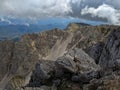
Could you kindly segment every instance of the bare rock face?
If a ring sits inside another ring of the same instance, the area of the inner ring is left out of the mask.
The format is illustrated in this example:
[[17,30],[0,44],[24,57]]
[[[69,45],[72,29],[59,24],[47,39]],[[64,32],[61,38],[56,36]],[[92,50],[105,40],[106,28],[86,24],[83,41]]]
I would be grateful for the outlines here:
[[40,86],[42,87],[31,88],[33,87],[27,87],[23,89],[25,90],[51,90],[51,88],[47,86]]
[[116,70],[120,70],[120,34],[119,36],[120,32],[120,28],[116,29],[118,30],[113,30],[107,38],[105,42],[105,46],[104,47],[101,55],[99,64],[100,64],[103,69],[107,70],[111,70],[115,71]]
[[0,73],[1,71],[0,75],[0,79],[1,81],[3,77],[7,74],[11,67],[12,63],[11,64],[12,59],[11,61],[13,54],[14,46],[14,42],[12,41],[2,41],[4,42],[0,42]]
[[[49,31],[42,32],[37,34],[26,34],[21,37],[19,41],[16,42],[12,41],[4,41],[0,42],[0,89],[13,90],[21,90],[26,88],[26,90],[32,90],[32,88],[38,90],[50,90],[83,90],[83,86],[85,86],[86,90],[110,90],[111,86],[115,87],[113,89],[119,90],[119,76],[118,74],[112,74],[116,71],[120,71],[120,63],[119,59],[120,53],[119,47],[120,41],[120,27],[116,26],[105,25],[97,26],[92,26],[84,24],[75,23],[71,23],[65,30],[54,29]],[[114,75],[116,76],[112,79],[110,78],[106,79],[108,75],[113,77]],[[93,79],[97,79],[94,83]],[[113,83],[118,83],[114,86]],[[94,89],[91,89],[94,84]],[[101,79],[103,83],[101,85]],[[87,86],[91,86],[89,87],[87,89]],[[106,81],[107,80],[107,85],[106,83],[105,79]]]
[[75,48],[75,49],[68,51],[64,56],[57,59],[56,64],[58,68],[59,68],[57,73],[61,74],[59,73],[62,71],[60,71],[62,68],[63,72],[69,72],[77,75],[74,76],[74,74],[71,79],[73,81],[77,82],[81,82],[86,83],[90,81],[91,79],[99,77],[98,76],[97,70],[98,72],[100,69],[99,65],[96,64],[94,60],[90,57],[82,50],[78,48]]
[[[64,42],[64,41],[70,34],[68,32],[56,29],[55,30],[43,32],[39,34],[29,34],[23,35],[19,41],[17,42],[8,41],[2,42],[0,43],[1,53],[0,51],[1,57],[0,56],[1,64],[0,62],[1,71],[1,73],[3,69],[4,71],[4,72],[0,74],[0,78],[1,80],[0,84],[0,88],[5,88],[8,83],[8,88],[11,87],[15,90],[19,89],[18,90],[23,86],[29,83],[30,78],[32,71],[34,68],[36,63],[43,58],[45,58],[50,54],[52,49],[57,42],[60,41],[60,43]],[[59,53],[64,53],[65,49],[61,52]],[[58,57],[57,55],[56,57]]]
[[76,83],[68,81],[64,81],[64,83],[62,83],[60,87],[59,86],[57,90],[82,90],[82,88],[80,84],[78,83]]
[[67,70],[71,72],[72,73],[84,73],[92,71],[96,71],[100,69],[99,67],[94,61],[91,57],[88,57],[90,56],[86,54],[83,50],[76,48],[72,50],[71,50],[62,57],[61,57],[57,59],[56,63],[59,67]]
[[104,43],[103,42],[99,42],[95,44],[86,49],[85,52],[89,54],[88,55],[94,59],[97,64],[99,63],[99,58],[100,60],[101,54],[102,52],[104,47]]
[[83,89],[84,90],[120,90],[120,74],[118,72],[114,72],[116,73],[113,73],[110,75],[103,77],[99,79],[94,79],[90,81],[90,84],[84,86]]
[[[106,26],[108,25],[104,26],[106,25],[101,26],[103,25],[99,26],[89,26],[87,25],[81,26],[81,23],[80,25],[78,24],[71,24],[67,30],[68,31],[72,32],[74,34],[73,37],[72,41],[71,42],[68,46],[69,49],[75,45],[76,45],[76,47],[84,49],[86,49],[100,42],[103,42],[108,35],[109,35],[111,31],[118,28],[117,26],[108,26],[110,25]],[[79,28],[73,28],[73,26],[77,26]],[[72,29],[73,31],[70,30]],[[88,50],[87,53],[89,52]]]
[[46,60],[43,60],[45,61],[40,61],[35,65],[35,69],[33,70],[29,84],[26,86],[33,87],[40,87],[40,86],[45,84],[46,83],[46,79],[47,80],[53,77],[53,76],[55,69],[55,62],[53,61],[48,60],[50,61]]

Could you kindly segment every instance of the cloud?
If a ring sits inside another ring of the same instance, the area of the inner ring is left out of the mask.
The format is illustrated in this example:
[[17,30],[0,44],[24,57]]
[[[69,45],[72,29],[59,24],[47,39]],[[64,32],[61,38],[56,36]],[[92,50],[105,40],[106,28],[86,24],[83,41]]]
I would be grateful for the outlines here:
[[0,12],[2,16],[5,16],[10,15],[8,16],[23,17],[34,18],[38,17],[36,18],[43,17],[59,16],[64,16],[68,14],[68,13],[73,11],[71,11],[71,7],[70,4],[71,0],[0,0],[1,4],[0,2]]
[[105,2],[103,3],[105,3],[112,6],[117,9],[120,9],[120,0],[105,0]]
[[[69,17],[86,19],[93,20],[97,20],[106,21],[106,20],[110,23],[115,24],[119,24],[120,20],[119,21],[120,0],[0,0],[0,17],[5,17],[20,18],[24,19],[22,18],[36,19],[40,18],[57,17]],[[107,15],[109,11],[111,15],[105,16],[105,12]],[[92,11],[92,10],[94,10],[94,15]],[[109,8],[110,10],[107,9]],[[87,6],[89,7],[86,7]],[[113,15],[115,16],[112,16]]]
[[87,14],[91,14],[93,18],[94,17],[97,17],[105,19],[107,19],[108,22],[112,24],[119,25],[120,25],[120,10],[117,10],[113,7],[109,5],[104,4],[98,7],[99,8],[90,7],[86,7],[83,9],[82,10],[81,14],[83,15]]
[[80,12],[82,8],[83,8],[87,5],[93,6],[91,5],[96,5],[96,6],[100,4],[101,0],[100,1],[94,0],[0,0],[0,15],[3,16],[8,16],[13,17],[11,16],[18,17],[22,17],[22,18],[26,17],[34,19],[35,18],[52,17],[59,16],[66,17],[64,16],[78,17],[80,16]]

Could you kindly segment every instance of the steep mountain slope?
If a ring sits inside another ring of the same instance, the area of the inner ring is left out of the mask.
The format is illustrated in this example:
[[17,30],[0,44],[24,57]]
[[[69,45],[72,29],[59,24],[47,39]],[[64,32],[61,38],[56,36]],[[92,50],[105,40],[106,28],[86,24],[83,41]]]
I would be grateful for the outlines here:
[[[104,83],[100,86],[100,80],[104,82],[104,80],[108,80],[108,85],[109,87],[112,83],[111,82],[110,84],[111,78],[110,79],[106,79],[105,77],[109,77],[111,75],[113,76],[114,74],[119,77],[119,75],[117,71],[119,71],[119,46],[120,42],[119,41],[119,37],[120,27],[118,26],[103,25],[99,26],[91,26],[86,24],[72,23],[64,30],[56,29],[55,29],[48,31],[44,31],[40,33],[36,34],[26,34],[21,37],[19,41],[15,42],[11,41],[1,41],[0,44],[0,73],[0,87],[1,89],[14,90],[32,90],[32,88],[36,89],[37,90],[72,90],[101,90],[97,88],[106,88],[102,90],[107,90],[108,90]],[[112,79],[115,83],[120,81],[116,81],[116,77]],[[118,85],[114,86],[118,90]],[[93,80],[96,79],[96,81]],[[90,89],[93,88],[95,89]]]

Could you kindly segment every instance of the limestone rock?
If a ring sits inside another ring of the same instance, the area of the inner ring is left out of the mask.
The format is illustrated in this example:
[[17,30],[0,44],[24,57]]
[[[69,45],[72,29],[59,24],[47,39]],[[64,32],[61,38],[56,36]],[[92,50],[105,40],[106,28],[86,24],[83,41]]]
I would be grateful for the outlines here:
[[59,67],[64,69],[72,73],[82,73],[80,74],[92,71],[96,71],[100,69],[98,65],[97,66],[93,59],[82,50],[77,48],[76,48],[72,50],[71,50],[62,57],[58,58],[56,62],[56,63]]
[[30,82],[29,83],[27,86],[32,87],[39,87],[47,82],[45,81],[47,80],[53,76],[55,69],[55,65],[53,61],[49,61],[45,60],[42,61],[43,60],[39,61],[36,65],[35,68],[32,73]]
[[89,54],[88,55],[94,59],[97,64],[99,63],[99,60],[103,50],[104,44],[103,42],[98,42],[98,43],[86,49],[85,52]]
[[12,62],[11,64],[12,55],[13,57],[14,46],[14,42],[12,41],[1,41],[0,44],[0,73],[1,71],[0,75],[0,79],[1,81],[6,74],[7,73],[8,73],[11,68]]
[[58,88],[58,90],[82,90],[82,88],[80,84],[78,83],[76,83],[68,81],[63,81],[65,82],[61,84]]
[[95,78],[99,78],[99,73],[94,71],[92,72],[91,72],[80,74],[75,76],[71,76],[73,77],[71,78],[73,82],[79,82],[85,84],[85,83],[89,83],[89,81]]
[[100,79],[95,79],[90,82],[90,84],[84,86],[83,90],[120,90],[120,77],[118,73],[116,74],[117,73],[112,73],[112,74],[104,77]]
[[43,86],[39,87],[33,87],[35,88],[31,87],[27,87],[23,89],[25,90],[51,90],[50,87],[46,86]]
[[106,70],[120,70],[120,34],[119,36],[120,32],[120,28],[116,29],[118,30],[113,30],[110,35],[106,38],[105,45],[102,52],[100,59],[100,62],[99,63],[102,68]]
[[[100,72],[105,74],[104,75],[100,74],[100,77],[104,77],[107,75],[109,75],[115,71],[120,69],[119,52],[119,39],[120,30],[119,26],[105,25],[96,26],[92,26],[84,24],[76,24],[74,23],[69,25],[66,29],[66,30],[55,29],[47,31],[42,32],[37,34],[26,34],[21,37],[20,40],[16,41],[17,42],[11,41],[4,41],[0,42],[0,87],[1,89],[14,90],[19,90],[23,87],[29,84],[30,84],[30,82],[33,78],[33,76],[35,76],[34,80],[37,82],[36,86],[41,86],[41,81],[37,81],[37,77],[41,79],[43,84],[44,80],[49,79],[46,81],[53,85],[53,83],[57,86],[59,86],[59,81],[55,82],[52,82],[59,79],[60,81],[60,85],[65,83],[64,78],[69,84],[71,81],[71,77],[72,79],[72,83],[71,86],[77,86],[80,89],[75,89],[76,88],[71,89],[71,87],[70,86],[69,90],[81,90],[78,86],[78,84],[73,83],[73,81],[82,81],[89,83],[90,80],[94,78],[98,78],[98,70],[100,69],[98,63],[99,63],[102,68],[103,72],[102,71]],[[53,71],[58,71],[57,75],[53,75]],[[63,73],[64,77],[57,77],[55,76],[59,76]],[[52,89],[56,89],[56,87],[54,88]],[[56,62],[56,64],[53,63]],[[52,86],[51,84],[50,87]]]
[[[16,88],[20,88],[24,83],[24,86],[29,83],[29,81],[28,77],[32,76],[30,74],[34,68],[36,63],[40,60],[41,60],[50,54],[51,49],[52,49],[58,40],[62,40],[60,41],[62,42],[67,38],[69,34],[68,32],[56,29],[54,30],[42,32],[38,34],[26,34],[22,36],[20,40],[16,42],[10,41],[0,42],[0,50],[1,60],[0,58],[1,63],[0,67],[0,72],[5,71],[2,73],[0,73],[0,88],[6,88],[4,87],[8,85],[6,84],[11,84],[7,86]],[[20,77],[22,78],[17,78],[15,77]],[[14,83],[17,82],[19,83]],[[12,82],[13,81],[15,82]]]

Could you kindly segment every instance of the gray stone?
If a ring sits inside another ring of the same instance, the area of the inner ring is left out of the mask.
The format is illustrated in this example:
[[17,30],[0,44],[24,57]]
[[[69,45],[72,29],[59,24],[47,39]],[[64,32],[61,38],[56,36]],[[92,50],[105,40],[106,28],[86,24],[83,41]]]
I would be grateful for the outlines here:
[[90,83],[88,82],[94,78],[99,78],[99,73],[97,72],[89,72],[87,73],[80,74],[78,75],[72,76],[72,81],[77,82],[86,83]]
[[33,69],[33,71],[30,82],[29,82],[28,86],[32,87],[36,87],[37,86],[38,87],[42,85],[43,84],[45,84],[45,80],[46,80],[52,77],[55,71],[55,66],[53,61],[43,60],[44,61],[40,61],[36,64],[35,69],[34,71]]
[[60,85],[61,81],[62,80],[58,79],[53,81],[53,85],[58,86]]
[[[82,50],[78,48],[74,48],[76,49],[71,50],[62,57],[58,58],[56,62],[57,65],[64,70],[66,70],[72,73],[82,73],[80,74],[92,71],[96,71],[100,69],[98,65],[96,65],[95,61]],[[69,53],[71,52],[75,52],[73,53],[72,54],[72,55]]]
[[120,29],[116,30],[113,30],[110,35],[106,38],[105,45],[102,52],[99,63],[102,68],[106,70],[110,70],[108,69],[115,70],[120,70]]

